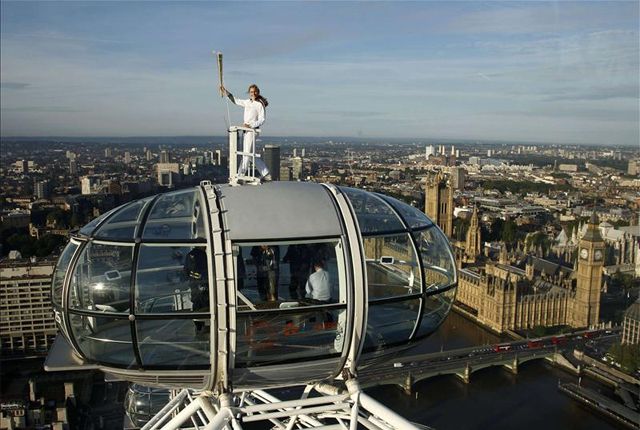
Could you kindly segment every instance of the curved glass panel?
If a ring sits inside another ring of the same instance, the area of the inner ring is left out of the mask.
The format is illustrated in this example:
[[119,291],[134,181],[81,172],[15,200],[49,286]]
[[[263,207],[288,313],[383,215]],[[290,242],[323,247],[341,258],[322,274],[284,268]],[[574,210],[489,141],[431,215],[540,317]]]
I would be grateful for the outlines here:
[[411,299],[399,302],[377,303],[370,303],[367,322],[367,327],[364,347],[365,351],[384,349],[390,345],[407,342],[415,327],[417,319],[419,315],[419,305],[420,299]]
[[341,240],[334,239],[322,241],[290,242],[234,245],[235,265],[238,292],[237,293],[239,310],[258,310],[285,307],[289,308],[332,303],[346,303],[346,276],[344,259]]
[[381,199],[371,193],[356,189],[344,187],[339,188],[348,198],[356,214],[359,226],[362,234],[373,233],[381,233],[402,230],[406,230],[401,221],[389,206]]
[[129,312],[131,270],[132,266],[133,246],[124,246],[91,242],[83,250],[76,264],[69,287],[70,291],[69,304],[72,309],[90,310],[100,312],[112,312],[125,313]]
[[70,241],[62,253],[58,261],[52,280],[52,297],[55,304],[62,305],[62,296],[64,279],[67,272],[68,272],[70,263],[73,255],[79,246],[75,243]]
[[192,368],[196,366],[208,367],[210,363],[209,356],[210,352],[210,318],[204,319],[143,320],[139,319],[136,323],[138,344],[143,366],[169,366],[176,369]]
[[166,389],[162,389],[143,386],[136,384],[131,384],[128,389],[124,403],[126,413],[136,427],[142,427],[167,404],[170,399],[170,391]]
[[205,247],[159,246],[141,245],[138,260],[135,291],[136,313],[195,312],[209,312],[209,265]]
[[152,198],[146,198],[141,200],[130,203],[124,207],[116,214],[101,226],[99,228],[94,235],[96,238],[122,240],[131,240],[135,238],[145,209]]
[[364,237],[363,241],[366,260],[369,300],[390,297],[399,296],[421,292],[421,278],[417,256],[409,233],[402,233],[397,235]]
[[120,206],[109,211],[95,218],[79,230],[79,233],[86,236],[90,236],[97,225],[104,219],[109,216],[114,212],[122,208]]
[[447,239],[444,235],[437,227],[434,226],[423,230],[413,233],[422,259],[426,291],[441,288],[456,282],[456,275],[455,262]]
[[204,226],[204,206],[200,200],[200,194],[197,188],[164,194],[158,198],[153,207],[144,227],[142,239],[180,239],[185,240],[198,239],[202,239],[206,238]]
[[400,215],[411,229],[418,229],[428,227],[434,223],[419,209],[402,202],[396,199],[387,196],[376,194],[382,198],[394,208]]
[[285,361],[297,361],[318,359],[340,355],[343,346],[346,317],[346,309],[318,309],[308,310],[300,309],[300,312],[283,314],[273,313],[251,314],[238,314],[237,321],[237,328],[236,367],[250,367],[273,364]]
[[419,336],[425,336],[435,331],[440,325],[442,323],[449,312],[455,297],[456,287],[439,294],[429,296],[424,299],[424,305],[423,316],[417,334]]
[[82,353],[89,359],[111,364],[130,367],[136,366],[131,339],[131,328],[128,319],[115,319],[98,315],[94,316],[88,316],[71,313],[69,315],[72,331]]

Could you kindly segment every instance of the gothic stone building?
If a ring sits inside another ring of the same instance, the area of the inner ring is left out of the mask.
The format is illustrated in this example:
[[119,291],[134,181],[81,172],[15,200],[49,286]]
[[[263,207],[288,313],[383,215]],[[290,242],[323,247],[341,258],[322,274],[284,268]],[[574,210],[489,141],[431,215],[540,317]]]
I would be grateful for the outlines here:
[[454,191],[452,181],[448,179],[442,172],[428,176],[425,191],[425,213],[439,226],[446,236],[450,238],[453,232],[453,218],[454,204],[453,199]]
[[[489,261],[483,266],[459,268],[459,285],[456,301],[475,315],[478,321],[498,332],[509,330],[528,329],[538,326],[568,325],[577,328],[590,326],[598,323],[604,248],[605,244],[599,232],[597,219],[594,215],[590,221],[585,233],[579,242],[579,253],[576,268],[572,269],[532,256],[528,258],[524,269],[511,265],[505,247],[501,250],[499,262]],[[466,255],[476,253],[475,236],[471,241],[474,249]]]

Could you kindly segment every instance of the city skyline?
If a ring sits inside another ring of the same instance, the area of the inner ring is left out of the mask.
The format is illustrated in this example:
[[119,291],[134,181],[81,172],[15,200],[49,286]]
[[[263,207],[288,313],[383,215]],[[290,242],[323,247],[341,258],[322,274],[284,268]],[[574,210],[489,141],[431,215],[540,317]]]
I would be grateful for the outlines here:
[[[216,4],[169,3],[153,7],[145,4],[25,3],[2,2],[2,136],[140,136],[223,135],[227,110],[218,93],[214,49],[225,53],[225,85],[238,96],[249,83],[257,82],[270,102],[264,136],[333,136],[379,138],[501,140],[575,144],[634,145],[639,142],[638,97],[638,6],[637,2],[443,3],[356,3]],[[239,122],[241,110],[230,106],[232,123]]]

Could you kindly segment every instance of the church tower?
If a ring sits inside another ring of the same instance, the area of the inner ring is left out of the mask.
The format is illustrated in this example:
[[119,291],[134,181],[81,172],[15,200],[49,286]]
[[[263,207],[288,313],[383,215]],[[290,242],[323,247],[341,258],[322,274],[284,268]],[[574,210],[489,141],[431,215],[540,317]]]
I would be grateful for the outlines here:
[[450,180],[449,182],[441,172],[435,175],[431,175],[427,178],[427,182],[425,190],[425,212],[429,218],[435,222],[442,230],[447,237],[451,238],[453,230],[453,189]]
[[465,250],[468,262],[475,262],[481,251],[481,236],[479,223],[478,216],[478,211],[476,206],[474,206],[473,214],[470,220],[470,224],[466,236]]
[[578,258],[576,274],[576,292],[573,316],[573,327],[587,327],[598,323],[599,319],[600,303],[600,298],[604,252],[605,245],[600,233],[598,226],[598,219],[594,212],[588,224],[586,232],[579,242],[578,251]]

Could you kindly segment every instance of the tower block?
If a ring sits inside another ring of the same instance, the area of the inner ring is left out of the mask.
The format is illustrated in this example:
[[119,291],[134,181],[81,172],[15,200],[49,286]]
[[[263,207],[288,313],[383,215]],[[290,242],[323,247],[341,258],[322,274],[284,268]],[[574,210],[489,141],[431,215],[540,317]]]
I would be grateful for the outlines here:
[[453,188],[450,180],[448,180],[443,173],[437,173],[439,174],[428,176],[425,191],[425,212],[442,230],[447,237],[451,238],[453,231]]
[[481,236],[478,216],[478,212],[477,207],[474,206],[473,214],[470,221],[470,225],[466,235],[465,248],[466,258],[467,262],[475,262],[481,251]]
[[576,293],[574,307],[574,327],[587,327],[598,323],[599,319],[601,286],[602,280],[602,273],[605,244],[598,227],[599,222],[597,217],[594,213],[588,223],[587,230],[579,242],[577,271],[576,274]]

